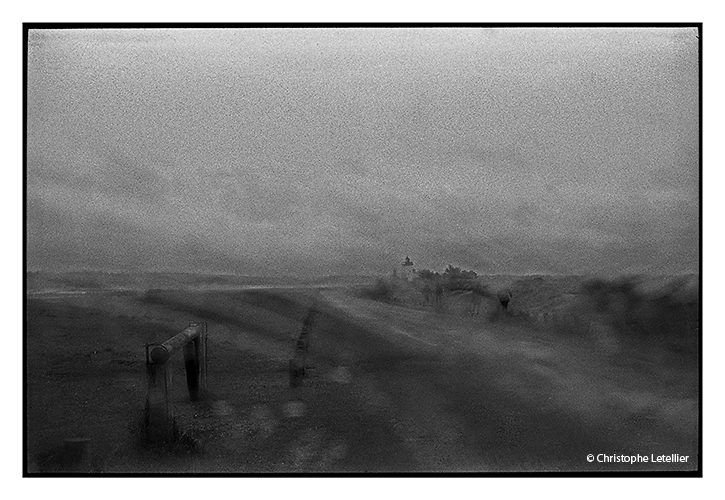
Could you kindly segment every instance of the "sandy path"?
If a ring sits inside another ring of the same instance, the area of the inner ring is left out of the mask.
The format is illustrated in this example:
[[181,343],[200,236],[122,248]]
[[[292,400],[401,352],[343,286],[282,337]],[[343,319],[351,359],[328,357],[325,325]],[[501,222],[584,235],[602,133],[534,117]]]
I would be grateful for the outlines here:
[[[585,454],[682,454],[694,458],[697,448],[697,417],[696,394],[668,391],[666,381],[656,385],[661,372],[647,373],[628,367],[616,367],[589,347],[536,334],[514,325],[403,308],[355,298],[338,291],[283,290],[247,294],[239,292],[167,292],[157,300],[137,302],[133,295],[118,297],[73,297],[94,309],[65,309],[56,301],[43,325],[67,325],[52,331],[39,326],[42,335],[67,336],[82,320],[87,326],[87,343],[106,332],[119,339],[117,319],[132,316],[151,325],[135,331],[156,335],[154,325],[164,325],[163,333],[191,321],[208,321],[213,364],[209,369],[214,394],[205,402],[185,404],[183,384],[179,384],[178,416],[203,445],[204,455],[175,458],[166,465],[155,460],[146,465],[154,470],[215,472],[392,471],[457,471],[690,470],[695,463],[632,465],[588,463]],[[314,298],[320,313],[310,339],[310,369],[303,388],[290,389],[286,362],[293,350],[293,341]],[[107,466],[118,472],[136,470],[138,457]],[[134,350],[151,339],[139,333]],[[33,390],[42,399],[43,378]],[[63,413],[73,416],[76,407],[68,407]],[[90,388],[96,379],[82,378]],[[135,352],[123,355],[135,359]],[[143,371],[134,364],[134,373]]]

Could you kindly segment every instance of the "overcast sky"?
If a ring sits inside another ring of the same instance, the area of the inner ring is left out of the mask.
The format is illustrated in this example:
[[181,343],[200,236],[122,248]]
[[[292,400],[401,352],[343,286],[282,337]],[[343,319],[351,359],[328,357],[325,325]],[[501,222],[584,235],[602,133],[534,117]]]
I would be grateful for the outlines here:
[[30,31],[28,52],[27,257],[29,269],[175,270],[265,274],[385,273],[410,256],[417,266],[440,270],[450,263],[483,273],[550,273],[685,272],[698,270],[699,206],[698,42],[695,29],[242,29],[240,30],[116,30]]

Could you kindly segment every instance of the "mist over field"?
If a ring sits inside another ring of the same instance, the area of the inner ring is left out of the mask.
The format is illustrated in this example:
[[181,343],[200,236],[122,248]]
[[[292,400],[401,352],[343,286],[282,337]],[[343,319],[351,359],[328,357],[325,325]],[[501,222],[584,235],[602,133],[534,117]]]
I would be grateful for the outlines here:
[[149,270],[267,275],[386,274],[408,253],[422,268],[441,269],[450,263],[482,273],[695,273],[699,267],[698,62],[696,30],[690,28],[654,29],[452,29],[30,30],[28,52],[27,263],[30,270]]

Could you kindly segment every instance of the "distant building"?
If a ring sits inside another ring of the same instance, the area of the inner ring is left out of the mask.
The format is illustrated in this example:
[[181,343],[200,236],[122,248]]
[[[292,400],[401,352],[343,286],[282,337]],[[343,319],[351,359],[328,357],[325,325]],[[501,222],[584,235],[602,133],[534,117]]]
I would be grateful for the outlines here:
[[407,255],[406,258],[401,267],[400,276],[410,282],[415,276],[414,264]]

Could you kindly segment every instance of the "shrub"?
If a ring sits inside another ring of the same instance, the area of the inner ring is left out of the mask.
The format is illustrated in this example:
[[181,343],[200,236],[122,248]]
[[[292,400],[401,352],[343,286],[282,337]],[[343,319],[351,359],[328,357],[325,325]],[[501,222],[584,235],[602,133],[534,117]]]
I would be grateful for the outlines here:
[[418,271],[417,275],[420,279],[427,280],[434,280],[438,277],[439,277],[438,273],[434,273],[433,271],[427,269],[423,269],[419,271]]
[[585,282],[582,286],[582,292],[589,298],[594,309],[598,315],[606,318],[608,323],[622,339],[636,337],[643,339],[671,342],[696,342],[699,324],[697,317],[699,304],[690,297],[679,292],[685,287],[682,281],[675,281],[657,286],[653,289],[647,290],[648,283],[644,278],[620,277],[612,280],[595,279]]

